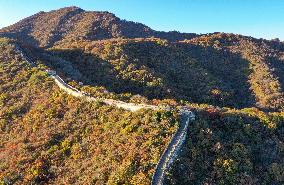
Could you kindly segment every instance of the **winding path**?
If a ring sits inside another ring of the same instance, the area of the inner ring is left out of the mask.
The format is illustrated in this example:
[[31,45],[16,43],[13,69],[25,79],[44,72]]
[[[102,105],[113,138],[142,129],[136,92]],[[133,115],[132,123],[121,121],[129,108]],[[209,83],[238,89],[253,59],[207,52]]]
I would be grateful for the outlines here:
[[184,108],[180,110],[181,116],[181,120],[179,129],[177,131],[172,138],[171,141],[164,151],[156,167],[154,175],[153,175],[151,184],[154,185],[162,185],[164,181],[166,173],[172,163],[176,158],[181,149],[181,147],[184,142],[186,138],[187,133],[190,121],[192,121],[195,119],[195,115],[190,111]]
[[77,97],[81,97],[85,98],[89,101],[101,101],[108,105],[114,106],[128,110],[134,112],[140,109],[151,109],[156,110],[160,108],[157,106],[144,104],[140,104],[128,103],[121,101],[110,99],[101,99],[89,96],[82,92],[76,89],[64,82],[63,78],[62,80],[58,75],[50,75],[55,81],[56,83],[60,88],[62,90],[73,96]]
[[[178,155],[185,140],[188,131],[189,123],[195,119],[194,113],[189,110],[185,107],[180,109],[181,120],[179,129],[175,133],[170,142],[164,151],[155,169],[154,176],[153,174],[151,185],[162,185],[164,181],[167,171],[172,163]],[[60,89],[71,95],[75,97],[80,97],[85,98],[89,101],[101,101],[108,105],[114,106],[128,110],[133,112],[142,109],[151,109],[156,110],[160,107],[152,105],[128,103],[111,99],[103,99],[92,97],[80,91],[69,85],[59,76],[55,73],[48,73],[54,80],[57,85],[58,85]],[[20,47],[16,45],[16,49],[21,56],[24,61],[28,62],[32,66],[37,66],[23,51]]]

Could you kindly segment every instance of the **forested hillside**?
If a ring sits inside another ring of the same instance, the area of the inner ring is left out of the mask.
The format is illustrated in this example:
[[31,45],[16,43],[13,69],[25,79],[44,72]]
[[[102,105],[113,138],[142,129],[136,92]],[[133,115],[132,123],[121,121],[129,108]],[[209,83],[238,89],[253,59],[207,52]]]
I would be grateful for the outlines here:
[[166,40],[153,38],[145,39],[115,39],[100,41],[82,41],[74,42],[67,40],[63,40],[49,50],[54,55],[59,56],[71,62],[80,71],[83,76],[81,80],[87,84],[106,87],[107,90],[118,93],[129,93],[142,95],[149,99],[173,99],[176,101],[185,100],[196,103],[205,103],[215,105],[239,108],[250,107],[256,107],[266,110],[282,110],[284,105],[283,84],[284,77],[282,72],[284,65],[282,44],[275,48],[275,44],[271,42],[267,42],[237,35],[223,34],[212,34],[214,35],[204,36],[190,40],[186,40],[181,42],[170,42]]
[[[43,47],[49,51],[44,57],[48,54],[61,59],[55,64],[59,70],[63,68],[62,74],[67,72],[66,76],[77,81],[82,80],[86,85],[97,86],[113,93],[124,93],[139,94],[149,99],[172,99],[176,101],[185,100],[197,103],[202,103],[239,108],[250,107],[256,107],[266,110],[282,110],[284,105],[283,86],[284,78],[283,74],[284,64],[284,44],[277,40],[270,41],[232,34],[218,33],[204,35],[186,34],[175,32],[158,32],[142,24],[122,20],[108,12],[97,12],[85,11],[77,7],[70,7],[48,12],[40,12],[0,31],[0,34],[13,38],[35,48],[39,46]],[[50,61],[45,65],[51,65]]]
[[[212,34],[214,35],[204,36],[184,42],[188,43],[192,43],[203,48],[209,48],[209,51],[212,51],[212,48],[225,51],[227,52],[221,55],[221,59],[217,58],[212,52],[203,52],[201,57],[206,57],[206,64],[211,63],[215,63],[211,68],[211,70],[222,75],[227,75],[228,80],[232,83],[237,83],[241,80],[235,78],[234,72],[240,73],[247,78],[246,82],[249,84],[249,88],[254,96],[256,102],[256,106],[265,109],[283,109],[284,104],[283,83],[284,78],[283,74],[284,64],[284,44],[278,41],[269,41],[236,35],[230,34]],[[245,60],[241,63],[236,63],[227,56],[231,53],[236,54]],[[223,65],[226,69],[217,70]],[[239,87],[246,85],[244,83],[239,85]],[[247,66],[244,68],[241,66]]]
[[276,113],[266,114],[254,108],[238,110],[226,109],[218,109],[210,107],[204,108],[199,107],[197,112],[197,118],[190,126],[188,140],[179,160],[176,161],[172,168],[166,184],[217,184],[232,185],[239,184],[243,185],[264,184],[273,184],[278,185],[283,184],[284,180],[284,113]]
[[[0,31],[0,133],[0,183],[10,184],[149,184],[156,164],[166,146],[179,126],[178,107],[186,106],[195,113],[197,119],[191,123],[181,155],[167,174],[167,184],[233,184],[251,185],[265,184],[282,185],[284,180],[284,43],[278,40],[268,40],[227,33],[216,33],[200,35],[188,33],[156,31],[142,24],[123,20],[108,12],[97,12],[86,11],[76,7],[69,7],[49,12],[40,12]],[[69,84],[90,96],[120,100],[127,102],[140,103],[171,107],[170,111],[141,110],[137,112],[131,112],[105,105],[101,101],[89,102],[82,98],[75,98],[61,91],[47,74],[46,69],[53,70]],[[33,67],[25,62],[18,51],[16,45],[21,47],[26,54],[37,64]]]
[[43,183],[58,184],[149,184],[155,166],[163,150],[178,126],[178,119],[175,112],[161,112],[146,110],[133,113],[104,105],[99,102],[90,103],[82,99],[78,99],[61,92],[50,77],[45,72],[38,68],[32,68],[25,62],[21,61],[21,57],[15,51],[15,45],[5,39],[1,39],[0,44],[0,124],[1,128],[0,137],[0,183],[19,184],[39,184]]

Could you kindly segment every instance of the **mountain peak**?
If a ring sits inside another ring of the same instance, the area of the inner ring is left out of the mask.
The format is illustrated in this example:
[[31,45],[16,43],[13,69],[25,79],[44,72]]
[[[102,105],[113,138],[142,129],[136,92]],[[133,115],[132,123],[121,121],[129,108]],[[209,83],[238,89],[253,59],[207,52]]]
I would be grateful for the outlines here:
[[86,11],[80,8],[81,7],[74,6],[71,6],[67,7],[61,8],[57,10],[52,10],[55,11],[65,10],[68,11],[75,11],[79,10],[82,11]]
[[182,34],[178,32],[162,32],[156,31],[143,24],[130,21],[122,20],[117,17],[112,13],[105,11],[87,11],[75,6],[71,6],[48,12],[40,12],[32,16],[26,18],[13,25],[0,29],[0,34],[4,36],[21,40],[34,46],[47,47],[52,47],[55,43],[65,39],[86,40],[99,40],[124,37],[122,38],[140,38],[157,37],[173,41],[189,39],[197,34]]

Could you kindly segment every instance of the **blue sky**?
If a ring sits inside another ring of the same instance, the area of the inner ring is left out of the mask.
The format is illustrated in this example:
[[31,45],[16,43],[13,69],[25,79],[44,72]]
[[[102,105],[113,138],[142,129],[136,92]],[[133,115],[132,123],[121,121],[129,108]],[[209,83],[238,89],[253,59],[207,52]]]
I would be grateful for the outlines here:
[[269,39],[277,37],[284,41],[284,0],[0,0],[0,27],[7,26],[18,21],[23,18],[42,10],[47,11],[68,6],[78,6],[86,10],[109,11],[116,14],[119,18],[143,23],[156,30],[165,31],[176,30],[182,32],[207,33],[214,32],[223,32],[236,33],[253,36],[259,38],[265,38]]

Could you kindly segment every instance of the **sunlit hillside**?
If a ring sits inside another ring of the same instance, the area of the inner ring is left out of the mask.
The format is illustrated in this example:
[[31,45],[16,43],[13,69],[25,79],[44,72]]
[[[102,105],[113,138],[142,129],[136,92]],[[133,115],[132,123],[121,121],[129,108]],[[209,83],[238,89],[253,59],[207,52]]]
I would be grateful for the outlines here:
[[[162,169],[166,171],[164,184],[179,185],[197,184],[206,185],[224,184],[228,185],[243,184],[257,185],[261,184],[282,185],[284,180],[284,43],[279,40],[265,40],[236,34],[222,33],[202,34],[156,31],[143,24],[120,19],[110,12],[86,11],[77,7],[69,7],[49,12],[40,12],[0,30],[0,184],[115,184],[120,185],[124,184],[149,185],[160,159],[171,140],[180,131],[182,110],[190,111],[194,117],[190,121],[185,140],[169,169]],[[134,112],[103,103],[105,99],[135,106],[142,104],[158,108],[154,110],[144,108]],[[61,90],[51,72],[57,75],[72,88],[85,95],[80,97],[75,97]],[[89,101],[87,97],[97,98],[97,101]],[[35,65],[30,65],[26,58],[32,61]]]

